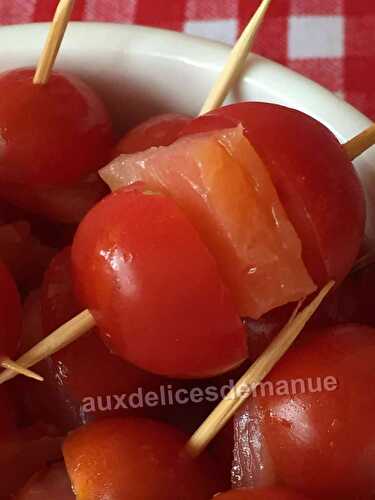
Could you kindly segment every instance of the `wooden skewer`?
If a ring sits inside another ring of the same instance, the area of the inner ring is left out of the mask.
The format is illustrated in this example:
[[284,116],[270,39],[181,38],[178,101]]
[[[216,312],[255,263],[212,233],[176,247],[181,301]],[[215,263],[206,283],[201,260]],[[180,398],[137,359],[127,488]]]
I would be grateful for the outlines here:
[[46,84],[49,79],[62,41],[68,24],[75,1],[76,0],[60,0],[58,5],[41,55],[36,70],[33,81],[34,84]]
[[200,115],[204,114],[222,105],[223,101],[241,73],[248,56],[249,52],[254,40],[272,0],[263,0],[261,4],[250,21],[232,50],[228,60],[219,78],[211,90],[199,114]]
[[[52,355],[70,344],[86,333],[96,325],[96,321],[92,315],[88,310],[85,310],[68,322],[66,323],[36,345],[18,359],[16,363],[21,365],[23,367],[27,368],[36,364],[42,360]],[[1,384],[17,376],[17,373],[11,370],[5,370],[0,376],[0,384]]]
[[241,405],[246,400],[282,357],[292,344],[335,283],[331,281],[324,287],[312,302],[290,320],[264,352],[252,365],[222,401],[214,410],[192,436],[186,445],[186,449],[191,456],[196,457],[204,450],[211,441],[230,419]]
[[[231,87],[239,75],[246,60],[251,46],[272,0],[263,0],[233,49],[221,75],[208,97],[202,109],[201,114],[209,111],[221,105]],[[90,311],[86,310],[48,336],[17,360],[23,367],[28,368],[70,344],[96,325],[95,321]],[[34,84],[45,84],[48,80],[74,4],[74,0],[60,0],[47,39],[34,79]],[[6,369],[0,376],[0,384],[13,378],[18,374]]]
[[372,146],[375,145],[375,123],[364,131],[359,134],[343,145],[343,147],[349,158],[352,161],[363,153]]
[[32,379],[39,381],[44,381],[43,377],[36,373],[26,368],[11,360],[10,358],[5,357],[0,359],[0,366],[18,375],[19,374]]

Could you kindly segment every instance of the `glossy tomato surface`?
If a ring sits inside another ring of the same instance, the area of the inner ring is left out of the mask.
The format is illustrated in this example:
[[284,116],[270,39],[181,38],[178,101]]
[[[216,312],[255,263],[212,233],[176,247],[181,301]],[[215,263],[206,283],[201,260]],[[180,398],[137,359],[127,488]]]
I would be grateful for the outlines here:
[[193,227],[172,199],[162,195],[148,194],[135,190],[123,189],[109,196],[92,209],[78,228],[72,248],[73,271],[79,296],[84,304],[91,310],[97,321],[101,335],[110,348],[125,359],[146,370],[164,375],[186,378],[211,376],[225,372],[238,365],[246,358],[247,351],[244,331],[230,295],[222,281],[215,262]]
[[135,499],[150,500],[207,500],[221,488],[221,478],[216,476],[214,463],[205,455],[195,460],[186,455],[183,449],[188,437],[171,426],[152,420],[128,417],[124,419],[104,419],[82,427],[69,435],[65,441],[63,448],[64,458],[75,492],[80,500],[97,500],[107,498],[113,500]]
[[155,116],[143,122],[126,133],[121,139],[116,146],[113,153],[113,158],[121,154],[130,154],[142,151],[154,146],[167,146],[174,142],[181,132],[184,127],[190,122],[191,118],[178,114],[168,113]]
[[77,498],[73,493],[70,481],[68,477],[64,463],[58,462],[47,467],[35,474],[27,483],[17,495],[15,500],[73,500]]
[[373,424],[375,397],[373,389],[375,382],[374,362],[375,358],[375,329],[358,325],[344,325],[307,332],[276,366],[263,384],[238,413],[235,420],[235,463],[232,476],[235,485],[256,487],[269,486],[280,483],[302,492],[314,498],[347,499],[372,499],[375,491],[375,477],[373,470],[375,459],[375,430]]
[[268,168],[282,203],[303,244],[303,257],[310,273],[317,284],[322,285],[332,278],[340,282],[350,270],[358,254],[363,237],[365,216],[365,206],[363,190],[352,165],[338,141],[326,127],[317,121],[301,112],[278,105],[265,103],[243,102],[220,108],[194,120],[182,131],[183,135],[232,127],[241,123],[247,137]]
[[175,200],[192,222],[217,262],[220,271],[235,300],[241,316],[259,317],[274,307],[301,299],[316,289],[301,258],[301,243],[281,203],[266,167],[244,135],[242,126],[215,132],[184,137],[168,147],[153,148],[137,154],[121,156],[100,171],[100,176],[106,181],[113,191],[136,182],[144,182],[148,189],[166,194]]
[[[149,406],[133,401],[137,399],[135,395],[140,391],[145,394],[149,391],[159,389],[164,382],[162,378],[138,368],[110,352],[95,330],[93,330],[52,356],[48,362],[49,402],[53,393],[54,399],[60,401],[60,418],[65,415],[66,427],[73,427],[98,417],[135,414],[152,416],[160,413],[159,405]],[[80,310],[73,288],[71,264],[71,248],[66,248],[55,257],[45,274],[42,290],[41,303],[43,330],[44,337],[78,314]],[[47,410],[49,403],[43,403],[43,407]]]
[[7,269],[0,261],[0,357],[3,356],[13,358],[16,354],[19,343],[21,332],[21,306],[20,297],[15,282]]
[[67,184],[77,180],[89,172],[95,171],[107,161],[113,142],[113,133],[109,116],[101,100],[84,82],[71,75],[53,72],[47,85],[33,85],[34,69],[19,69],[0,74],[0,141],[1,147],[0,178],[1,182],[17,183],[31,185],[50,185]]
[[242,488],[229,491],[221,494],[214,497],[215,500],[309,500],[306,496],[288,489],[281,487],[273,487],[269,488],[262,488],[258,489]]

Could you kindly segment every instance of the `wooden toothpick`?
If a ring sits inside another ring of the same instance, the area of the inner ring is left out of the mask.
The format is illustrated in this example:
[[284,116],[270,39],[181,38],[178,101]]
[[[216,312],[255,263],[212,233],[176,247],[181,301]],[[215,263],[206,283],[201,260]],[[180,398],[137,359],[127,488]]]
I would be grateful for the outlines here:
[[232,50],[228,60],[222,72],[210,92],[199,114],[202,115],[222,105],[228,93],[240,75],[248,56],[249,51],[253,43],[267,11],[270,5],[272,0],[263,0],[261,4],[250,21]]
[[47,37],[44,47],[37,66],[33,81],[34,84],[46,84],[50,77],[58,52],[66,30],[75,1],[76,0],[60,0],[57,8],[50,28]]
[[[85,310],[68,322],[56,330],[32,348],[17,360],[16,364],[26,368],[34,365],[57,352],[72,343],[86,333],[96,325],[95,319],[88,310]],[[17,373],[11,370],[7,369],[0,376],[0,384],[1,384],[17,376]]]
[[38,381],[42,381],[45,379],[38,374],[22,366],[16,362],[13,361],[9,358],[5,357],[0,359],[0,366],[17,375],[22,375],[28,378],[30,378]]
[[345,144],[343,146],[344,149],[351,162],[375,144],[375,124],[374,124],[353,138]]
[[207,446],[234,414],[237,410],[268,374],[289,348],[292,344],[335,283],[331,281],[325,286],[312,302],[301,311],[294,315],[264,352],[252,365],[227,395],[191,437],[186,446],[187,452],[194,457],[198,456]]

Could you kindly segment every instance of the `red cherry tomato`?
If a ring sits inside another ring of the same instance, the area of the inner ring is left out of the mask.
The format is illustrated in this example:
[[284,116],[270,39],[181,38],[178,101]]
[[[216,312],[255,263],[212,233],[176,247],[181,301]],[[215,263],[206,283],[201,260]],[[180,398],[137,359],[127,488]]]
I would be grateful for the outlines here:
[[229,491],[225,493],[215,496],[213,500],[309,500],[304,495],[282,487],[272,487],[270,488],[265,488],[255,489],[243,488]]
[[27,221],[23,220],[10,224],[0,225],[0,258],[6,265],[22,291],[32,289],[40,285],[43,274],[51,259],[56,252],[55,249],[41,243],[39,240],[32,232],[30,224]]
[[314,498],[371,500],[375,490],[375,478],[373,471],[375,460],[375,429],[373,423],[375,408],[375,394],[372,388],[375,383],[375,329],[358,325],[344,325],[308,332],[284,357],[273,370],[267,380],[245,404],[235,417],[235,463],[232,476],[237,486],[256,487],[273,485],[279,483],[303,492]]
[[3,440],[5,436],[11,434],[16,431],[16,412],[12,401],[9,395],[6,387],[1,387],[0,390],[0,440]]
[[5,266],[0,261],[0,356],[6,356],[12,358],[16,355],[21,333],[21,308],[20,297],[15,283],[13,279]]
[[96,94],[85,83],[71,75],[53,72],[47,85],[33,85],[34,69],[19,69],[0,74],[0,181],[28,185],[53,185],[68,184],[79,179],[89,172],[95,171],[107,161],[113,142],[113,134],[110,119],[104,105]]
[[[99,337],[93,330],[69,346],[52,356],[48,364],[49,398],[43,405],[47,413],[51,398],[51,393],[54,393],[54,400],[60,399],[60,415],[68,424],[76,426],[94,418],[112,415],[123,415],[136,414],[144,416],[160,415],[160,408],[152,406],[142,405],[138,408],[132,408],[127,400],[140,390],[145,394],[149,391],[158,389],[165,382],[162,378],[141,370],[111,353]],[[45,274],[42,291],[42,317],[44,334],[46,335],[72,318],[80,311],[73,289],[71,266],[71,250],[67,247],[55,257]],[[116,396],[124,396],[124,405],[119,405]]]
[[358,323],[368,325],[375,327],[375,309],[374,305],[375,289],[375,263],[357,271],[351,273],[339,287],[327,296],[325,300],[313,318],[313,325],[324,326],[345,323]]
[[194,120],[182,131],[183,135],[232,127],[241,123],[249,140],[267,166],[284,207],[303,243],[303,257],[310,273],[317,284],[322,285],[332,278],[340,282],[349,272],[358,254],[363,237],[365,214],[365,205],[363,192],[353,167],[341,146],[332,133],[320,123],[308,116],[298,111],[274,104],[245,102],[223,107]]
[[49,187],[31,186],[27,184],[0,183],[0,195],[9,202],[25,210],[29,214],[40,214],[49,220],[69,224],[78,224],[89,210],[101,199],[109,192],[108,188],[95,172],[77,181],[71,185],[63,186],[55,186]]
[[243,328],[228,292],[223,283],[214,260],[200,239],[197,232],[172,199],[162,195],[148,194],[135,190],[122,189],[109,196],[90,211],[79,227],[72,248],[73,269],[80,298],[95,316],[102,336],[114,351],[137,366],[155,373],[182,378],[212,376],[229,370],[243,361],[247,352]]
[[30,428],[18,431],[7,437],[0,440],[0,467],[2,480],[0,482],[0,498],[5,500],[11,498],[19,491],[32,475],[48,464],[57,460],[61,460],[61,438],[51,435],[46,434],[45,429],[35,427]]
[[179,135],[181,131],[187,123],[192,119],[183,115],[169,113],[155,116],[143,122],[126,133],[116,146],[114,150],[113,156],[116,157],[121,154],[130,154],[142,151],[154,146],[167,146],[174,142]]
[[113,500],[136,499],[159,500],[207,500],[221,488],[221,480],[215,472],[215,464],[205,455],[193,460],[182,451],[188,437],[172,427],[160,422],[144,419],[129,418],[120,419],[104,419],[82,427],[68,435],[63,447],[64,458],[71,481],[78,498],[97,499],[107,498]]
[[64,463],[59,462],[44,468],[44,469],[34,475],[22,489],[16,497],[15,500],[73,500],[76,498],[72,490],[70,481],[68,477]]

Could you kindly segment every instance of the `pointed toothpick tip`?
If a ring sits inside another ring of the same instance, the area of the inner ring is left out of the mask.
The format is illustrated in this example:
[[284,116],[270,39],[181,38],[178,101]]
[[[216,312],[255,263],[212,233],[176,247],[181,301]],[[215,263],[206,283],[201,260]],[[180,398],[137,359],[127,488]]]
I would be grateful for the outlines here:
[[22,375],[28,378],[36,380],[41,382],[44,381],[44,378],[38,374],[26,368],[14,361],[9,358],[5,358],[0,361],[1,368],[2,367],[16,373],[19,375]]

